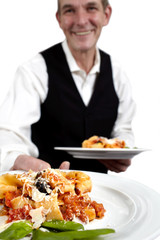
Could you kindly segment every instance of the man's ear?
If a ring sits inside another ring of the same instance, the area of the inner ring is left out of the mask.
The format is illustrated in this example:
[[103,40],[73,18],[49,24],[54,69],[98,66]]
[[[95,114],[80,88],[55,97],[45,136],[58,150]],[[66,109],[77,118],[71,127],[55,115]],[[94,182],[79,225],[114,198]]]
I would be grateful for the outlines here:
[[107,5],[107,6],[104,12],[105,16],[104,22],[104,26],[106,26],[108,24],[111,17],[112,11],[112,9],[110,5]]
[[56,18],[58,22],[60,27],[61,27],[61,23],[60,18],[58,11],[56,13]]

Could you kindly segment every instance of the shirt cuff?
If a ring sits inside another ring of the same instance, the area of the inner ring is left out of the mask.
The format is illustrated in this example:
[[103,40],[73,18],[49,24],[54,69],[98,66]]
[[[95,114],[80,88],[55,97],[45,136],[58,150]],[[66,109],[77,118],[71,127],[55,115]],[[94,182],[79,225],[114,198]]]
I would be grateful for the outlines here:
[[2,150],[1,149],[0,156],[0,171],[9,171],[12,167],[13,166],[15,161],[18,156],[24,154],[22,155],[27,154],[23,152],[19,152],[17,151],[11,152],[9,153]]

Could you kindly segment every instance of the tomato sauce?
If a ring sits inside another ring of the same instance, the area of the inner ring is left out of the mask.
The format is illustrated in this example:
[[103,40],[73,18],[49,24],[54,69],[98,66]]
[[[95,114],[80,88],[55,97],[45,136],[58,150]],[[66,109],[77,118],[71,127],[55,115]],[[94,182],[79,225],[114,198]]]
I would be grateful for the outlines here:
[[97,218],[101,218],[104,217],[105,210],[103,204],[99,203],[98,203],[95,201],[94,200],[91,204],[94,209],[95,209],[96,215]]
[[25,205],[21,208],[15,209],[10,209],[8,212],[8,214],[9,216],[7,221],[8,223],[14,221],[19,220],[23,220],[23,219],[27,220],[31,220],[31,215],[30,217],[29,213],[32,208],[30,205]]
[[12,207],[11,200],[12,200],[17,197],[21,195],[22,195],[22,191],[18,190],[12,192],[10,191],[6,192],[5,197],[5,204],[6,206],[11,208]]
[[91,198],[87,198],[84,196],[80,196],[74,195],[66,194],[61,198],[64,203],[60,208],[62,214],[64,219],[67,221],[69,221],[73,220],[74,216],[79,218],[82,222],[87,223],[89,217],[86,210],[89,209],[94,209],[95,211],[96,218],[100,218],[104,216],[105,208],[104,210],[103,204],[98,204],[98,203],[94,201],[93,203],[90,199]]

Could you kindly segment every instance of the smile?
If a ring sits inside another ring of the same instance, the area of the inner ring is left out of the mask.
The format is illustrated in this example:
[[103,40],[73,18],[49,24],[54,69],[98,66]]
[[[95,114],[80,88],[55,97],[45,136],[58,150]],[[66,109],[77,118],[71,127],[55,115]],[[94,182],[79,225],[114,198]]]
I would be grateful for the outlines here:
[[92,31],[90,30],[91,31],[79,32],[75,32],[76,35],[81,36],[90,34]]

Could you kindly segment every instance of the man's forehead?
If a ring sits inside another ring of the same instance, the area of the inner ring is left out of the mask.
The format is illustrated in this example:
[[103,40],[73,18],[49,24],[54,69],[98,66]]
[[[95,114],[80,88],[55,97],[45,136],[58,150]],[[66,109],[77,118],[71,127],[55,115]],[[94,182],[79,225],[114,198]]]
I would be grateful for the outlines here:
[[67,5],[72,5],[83,4],[84,5],[92,3],[99,3],[102,1],[100,0],[59,0],[59,2],[60,6]]

